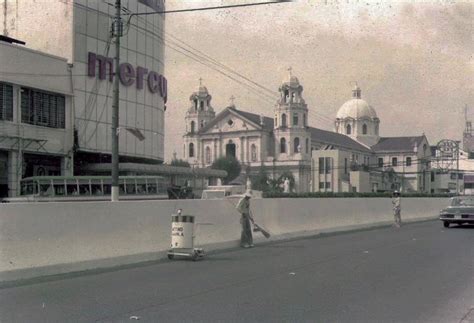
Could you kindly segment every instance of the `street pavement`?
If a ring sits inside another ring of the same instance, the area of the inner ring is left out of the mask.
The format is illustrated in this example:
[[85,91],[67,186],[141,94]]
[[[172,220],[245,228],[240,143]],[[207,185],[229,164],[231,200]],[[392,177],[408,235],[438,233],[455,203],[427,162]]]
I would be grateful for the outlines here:
[[198,262],[182,260],[165,261],[123,269],[92,274],[63,276],[59,279],[34,281],[0,288],[0,322],[265,322],[474,322],[474,226],[445,228],[438,220],[405,225],[400,229],[390,227],[259,245],[252,249],[233,250],[212,254]]

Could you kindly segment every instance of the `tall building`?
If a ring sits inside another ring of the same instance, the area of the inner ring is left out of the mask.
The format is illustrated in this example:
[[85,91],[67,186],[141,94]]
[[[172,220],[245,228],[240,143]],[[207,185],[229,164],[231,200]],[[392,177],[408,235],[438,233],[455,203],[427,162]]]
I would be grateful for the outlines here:
[[[293,177],[295,181],[295,192],[315,191],[334,192],[355,191],[360,192],[400,190],[407,191],[429,191],[430,175],[429,171],[430,151],[427,139],[424,135],[408,137],[381,137],[379,133],[380,122],[375,109],[362,99],[362,90],[357,86],[353,89],[351,98],[338,109],[335,121],[335,131],[328,131],[312,127],[308,123],[308,114],[312,107],[308,107],[303,97],[303,87],[296,76],[290,71],[279,87],[280,96],[274,108],[273,118],[238,109],[233,103],[215,116],[209,104],[211,97],[207,89],[201,85],[198,90],[191,95],[190,106],[186,115],[186,130],[183,150],[184,158],[191,163],[200,167],[209,167],[215,159],[224,156],[235,156],[243,165],[243,169],[254,175],[263,167],[269,177],[275,179],[285,175]],[[208,103],[201,104],[199,100],[203,100]]]
[[[58,125],[73,138],[72,144],[67,138],[61,151],[62,156],[71,157],[75,174],[89,173],[111,160],[111,136],[113,80],[114,73],[119,73],[120,83],[119,150],[121,162],[141,164],[158,164],[164,161],[164,116],[167,97],[167,82],[164,76],[164,46],[162,40],[164,33],[164,15],[158,14],[139,16],[132,16],[121,40],[121,63],[119,71],[114,71],[113,59],[115,52],[110,32],[115,10],[114,6],[105,1],[69,0],[58,1],[42,0],[5,1],[0,8],[0,23],[3,35],[24,41],[26,45],[5,44],[1,45],[2,70],[9,72],[0,74],[2,111],[4,105],[13,102],[14,124],[18,123],[16,133],[2,131],[0,136],[7,137],[0,146],[0,181],[5,182],[6,174],[13,172],[10,160],[8,171],[5,160],[15,159],[14,155],[29,151],[11,143],[15,137],[27,139],[22,129],[31,128],[31,123],[25,122],[27,117],[34,121],[35,136],[47,140],[46,148],[53,142],[61,141],[64,136],[57,131],[58,124],[51,121],[58,116],[52,114],[51,98],[42,93],[43,103],[36,103],[36,91],[62,96],[56,103],[68,121]],[[14,179],[9,179],[17,184],[8,183],[8,193],[2,192],[13,197],[17,192],[16,186],[22,177],[43,174],[68,174],[62,166],[63,162],[49,162],[52,150],[39,150],[34,153],[43,157],[32,159],[25,158],[24,170]],[[130,13],[156,12],[164,9],[164,0],[121,0],[125,21]],[[4,117],[0,116],[0,127],[11,127],[10,115]],[[29,99],[30,118],[23,107]],[[33,149],[36,144],[31,143],[26,149]],[[30,174],[29,168],[40,170]]]

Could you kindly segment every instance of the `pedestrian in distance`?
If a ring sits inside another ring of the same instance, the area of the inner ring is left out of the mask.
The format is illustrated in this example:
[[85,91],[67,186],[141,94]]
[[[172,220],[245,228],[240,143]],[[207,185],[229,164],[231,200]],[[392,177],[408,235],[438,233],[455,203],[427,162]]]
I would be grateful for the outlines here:
[[396,191],[394,191],[392,195],[392,201],[394,216],[394,225],[398,228],[402,227],[401,226],[401,199],[400,192]]
[[243,197],[239,201],[236,207],[241,216],[240,222],[242,227],[241,238],[241,242],[240,244],[242,248],[250,248],[254,246],[253,243],[251,221],[254,222],[250,214],[250,200],[252,196],[251,191],[247,190]]

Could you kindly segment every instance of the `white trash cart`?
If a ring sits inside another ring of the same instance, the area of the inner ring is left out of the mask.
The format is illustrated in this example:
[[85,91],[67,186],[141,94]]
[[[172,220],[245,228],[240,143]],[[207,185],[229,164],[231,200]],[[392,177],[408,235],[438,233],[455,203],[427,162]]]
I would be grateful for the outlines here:
[[177,215],[172,215],[171,242],[171,248],[167,254],[170,260],[175,258],[175,256],[190,258],[195,261],[205,256],[204,250],[201,248],[194,248],[194,241],[195,237],[194,232],[195,221],[195,217],[190,215],[182,215],[179,210]]

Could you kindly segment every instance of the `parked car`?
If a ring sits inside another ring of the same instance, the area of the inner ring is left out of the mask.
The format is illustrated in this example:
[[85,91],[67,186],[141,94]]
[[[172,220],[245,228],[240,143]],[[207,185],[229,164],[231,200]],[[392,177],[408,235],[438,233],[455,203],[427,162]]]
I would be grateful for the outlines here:
[[443,221],[444,227],[448,228],[452,223],[460,225],[465,224],[474,224],[474,196],[457,196],[450,199],[450,204],[446,209],[441,210],[439,220]]

